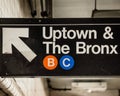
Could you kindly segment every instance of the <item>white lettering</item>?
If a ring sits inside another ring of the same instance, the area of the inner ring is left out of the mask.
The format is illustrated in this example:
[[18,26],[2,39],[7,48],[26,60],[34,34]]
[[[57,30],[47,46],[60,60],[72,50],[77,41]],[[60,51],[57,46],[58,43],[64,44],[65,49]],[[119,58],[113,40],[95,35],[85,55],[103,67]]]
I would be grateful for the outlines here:
[[53,67],[55,64],[54,59],[52,58],[48,58],[48,65],[49,67]]
[[97,55],[98,54],[118,54],[117,49],[118,45],[86,45],[86,43],[84,42],[76,42],[76,54],[93,54]]
[[66,65],[65,61],[69,61],[70,62],[70,59],[69,58],[65,58],[63,61],[64,68],[65,67],[69,67],[70,65],[70,63],[67,64]]

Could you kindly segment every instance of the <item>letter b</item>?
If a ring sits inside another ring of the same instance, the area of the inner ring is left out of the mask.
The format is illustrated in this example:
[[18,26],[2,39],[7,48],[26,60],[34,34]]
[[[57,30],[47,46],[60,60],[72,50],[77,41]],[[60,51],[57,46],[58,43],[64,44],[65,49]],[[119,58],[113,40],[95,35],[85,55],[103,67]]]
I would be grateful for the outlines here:
[[50,55],[46,56],[43,60],[43,66],[48,70],[54,70],[58,65],[58,61],[56,57],[52,55]]
[[49,67],[53,67],[55,64],[54,59],[52,58],[48,58],[48,65]]

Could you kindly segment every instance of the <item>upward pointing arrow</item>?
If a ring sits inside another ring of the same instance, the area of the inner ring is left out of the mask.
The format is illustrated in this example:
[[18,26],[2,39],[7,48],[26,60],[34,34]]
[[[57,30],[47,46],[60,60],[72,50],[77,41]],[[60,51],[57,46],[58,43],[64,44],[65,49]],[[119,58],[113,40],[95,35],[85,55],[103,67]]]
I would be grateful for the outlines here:
[[18,37],[24,37],[28,38],[29,36],[29,29],[27,28],[3,28],[2,31],[3,36],[3,40],[2,47],[3,45],[2,52],[4,54],[12,54],[12,44],[26,59],[30,62],[37,56],[24,42]]

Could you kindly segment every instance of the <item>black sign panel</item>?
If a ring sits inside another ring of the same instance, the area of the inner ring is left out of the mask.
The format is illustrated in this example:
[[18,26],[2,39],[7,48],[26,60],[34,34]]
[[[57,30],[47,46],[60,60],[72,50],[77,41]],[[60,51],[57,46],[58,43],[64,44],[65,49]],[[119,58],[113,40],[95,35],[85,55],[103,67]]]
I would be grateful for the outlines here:
[[106,19],[102,18],[102,19],[98,18],[98,19],[83,18],[81,19],[0,19],[0,75],[3,76],[119,76],[120,74],[120,19],[118,18],[112,18]]

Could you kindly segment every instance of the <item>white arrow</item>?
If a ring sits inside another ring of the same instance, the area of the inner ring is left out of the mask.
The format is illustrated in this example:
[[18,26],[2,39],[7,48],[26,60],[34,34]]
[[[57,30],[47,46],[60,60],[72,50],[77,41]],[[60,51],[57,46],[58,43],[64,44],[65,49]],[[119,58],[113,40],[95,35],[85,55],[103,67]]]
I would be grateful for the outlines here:
[[2,51],[3,54],[12,54],[12,44],[26,59],[30,62],[37,56],[24,42],[18,37],[24,37],[28,38],[29,36],[29,29],[27,28],[3,28],[2,31],[3,36]]

